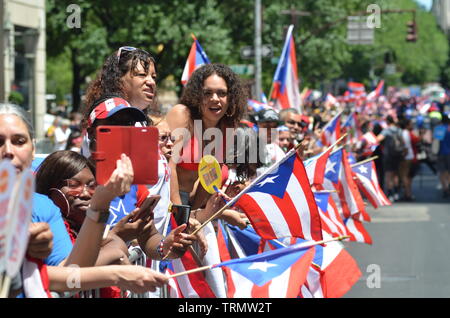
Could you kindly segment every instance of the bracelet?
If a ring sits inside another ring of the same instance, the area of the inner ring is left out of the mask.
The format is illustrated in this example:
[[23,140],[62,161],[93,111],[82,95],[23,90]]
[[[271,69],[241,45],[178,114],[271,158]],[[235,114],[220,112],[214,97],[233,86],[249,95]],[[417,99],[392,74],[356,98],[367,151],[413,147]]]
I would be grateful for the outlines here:
[[160,243],[159,244],[156,249],[157,252],[161,258],[164,258],[163,245],[164,247],[164,239],[161,239]]

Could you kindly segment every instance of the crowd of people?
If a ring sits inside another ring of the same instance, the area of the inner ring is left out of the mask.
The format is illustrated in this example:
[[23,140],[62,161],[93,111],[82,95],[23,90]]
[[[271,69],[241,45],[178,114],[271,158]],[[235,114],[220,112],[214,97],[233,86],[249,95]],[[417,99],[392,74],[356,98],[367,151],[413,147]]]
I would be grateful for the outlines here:
[[[160,288],[169,282],[167,276],[159,272],[160,261],[182,257],[189,249],[200,260],[207,260],[210,243],[206,229],[195,231],[231,198],[274,163],[282,159],[289,150],[301,144],[298,152],[303,161],[322,152],[325,148],[321,138],[324,127],[336,115],[341,113],[341,123],[353,116],[356,123],[350,130],[346,147],[354,153],[358,162],[377,154],[376,164],[380,182],[390,200],[414,201],[411,183],[422,163],[426,163],[439,177],[443,197],[449,198],[450,142],[449,118],[442,103],[439,116],[428,116],[435,108],[426,113],[420,113],[414,100],[379,99],[374,105],[359,101],[345,101],[333,104],[325,102],[305,102],[302,108],[290,108],[279,111],[268,105],[257,111],[247,104],[249,97],[240,79],[228,66],[220,64],[206,64],[197,69],[192,75],[183,90],[180,102],[163,115],[150,112],[157,102],[156,62],[149,53],[139,48],[122,47],[108,57],[98,74],[87,90],[83,112],[70,119],[55,120],[45,135],[54,145],[53,151],[44,158],[35,158],[34,133],[27,114],[14,105],[1,105],[0,110],[0,130],[2,159],[9,159],[19,172],[31,167],[36,171],[36,189],[27,255],[42,260],[48,272],[49,290],[55,292],[71,292],[71,297],[79,297],[81,290],[100,289],[100,297],[125,297],[124,290],[139,293],[150,291],[159,298],[162,294]],[[132,185],[134,174],[131,160],[123,154],[107,183],[103,185],[96,182],[96,128],[102,125],[156,127],[159,133],[158,182],[153,185]],[[211,195],[200,185],[198,172],[199,160],[207,152],[218,159],[222,173],[222,191]],[[238,209],[227,209],[218,218],[243,230],[249,224],[246,215]],[[168,216],[173,207],[189,205],[192,212],[187,223],[172,227]],[[130,266],[129,249],[138,245],[149,260],[147,266]],[[82,270],[81,283],[76,289],[65,284],[74,263]],[[21,284],[23,277],[15,277],[10,296],[31,295]],[[221,280],[212,274],[207,278],[216,296],[227,297],[214,281]],[[220,132],[213,138],[205,138],[209,131]],[[146,204],[148,197],[153,199],[152,204]]]

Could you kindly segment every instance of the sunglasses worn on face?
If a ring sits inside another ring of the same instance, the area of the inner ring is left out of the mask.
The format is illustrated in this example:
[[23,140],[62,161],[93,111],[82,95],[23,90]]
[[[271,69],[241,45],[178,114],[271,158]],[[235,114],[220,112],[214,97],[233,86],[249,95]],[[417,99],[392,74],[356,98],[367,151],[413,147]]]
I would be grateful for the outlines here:
[[164,143],[166,143],[170,140],[173,144],[175,142],[176,138],[174,136],[166,135],[160,135],[159,138],[160,141]]
[[291,125],[296,125],[300,127],[302,127],[302,128],[307,126],[307,124],[303,122],[297,122],[295,121],[291,120],[286,122]]
[[73,196],[80,196],[84,191],[86,188],[90,195],[93,195],[97,186],[97,182],[93,181],[88,184],[84,184],[81,182],[77,180],[73,179],[67,179],[63,181],[65,186],[68,188],[67,194]]

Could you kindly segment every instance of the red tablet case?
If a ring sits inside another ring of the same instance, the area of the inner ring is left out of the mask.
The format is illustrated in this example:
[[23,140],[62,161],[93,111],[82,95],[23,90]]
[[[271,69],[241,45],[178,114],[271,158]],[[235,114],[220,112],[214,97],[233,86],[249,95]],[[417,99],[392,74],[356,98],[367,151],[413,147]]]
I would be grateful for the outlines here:
[[109,179],[116,166],[116,162],[120,157],[122,153],[126,154],[131,160],[133,166],[134,174],[133,184],[156,184],[158,180],[158,164],[159,154],[158,143],[159,135],[157,127],[107,126],[99,126],[97,129],[96,141],[97,139],[97,150],[93,154],[92,158],[96,161],[96,179],[99,184],[105,184]]

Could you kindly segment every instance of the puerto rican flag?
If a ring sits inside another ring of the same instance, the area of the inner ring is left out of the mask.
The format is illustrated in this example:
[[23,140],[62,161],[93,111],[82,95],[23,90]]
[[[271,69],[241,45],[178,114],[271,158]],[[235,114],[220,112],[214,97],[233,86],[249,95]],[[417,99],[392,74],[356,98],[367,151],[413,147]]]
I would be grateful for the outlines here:
[[386,196],[380,186],[378,182],[377,174],[375,164],[372,160],[369,162],[352,167],[353,172],[357,175],[357,183],[360,189],[367,198],[374,208],[378,208],[380,206],[388,206],[392,204]]
[[347,229],[347,232],[350,237],[349,241],[359,242],[361,243],[372,244],[372,239],[370,235],[366,229],[364,227],[362,222],[361,221],[354,218],[349,218],[345,220],[345,224]]
[[365,88],[364,84],[356,82],[350,82],[348,83],[349,97],[352,98],[358,99],[366,96]]
[[[175,297],[175,296],[183,298],[216,298],[216,296],[209,285],[202,273],[197,272],[188,275],[184,275],[171,279],[175,280],[170,282],[169,287],[170,294]],[[172,260],[166,269],[170,274],[183,272],[199,267],[189,250],[187,250],[182,257]],[[170,227],[167,232],[170,233],[171,229],[177,227],[176,223],[172,214],[170,222]]]
[[313,185],[322,184],[324,180],[325,171],[327,162],[330,154],[332,150],[332,147],[330,147],[320,154],[309,159],[304,162],[305,168],[310,184]]
[[351,137],[350,141],[354,143],[355,143],[362,137],[362,133],[358,123],[358,122],[355,110],[348,117],[342,127],[344,128],[344,132],[348,132]]
[[271,97],[275,102],[274,108],[279,109],[294,108],[301,111],[301,99],[299,89],[298,71],[297,69],[295,45],[292,33],[294,26],[290,24],[286,37],[285,43],[283,49],[273,80],[273,89]]
[[[313,261],[313,265],[309,270],[305,284],[302,288],[299,296],[303,298],[339,298],[345,295],[359,279],[362,275],[357,263],[351,255],[345,250],[340,242],[329,242],[324,246],[316,245],[316,255]],[[329,237],[323,237],[326,239]]]
[[47,266],[41,260],[33,258],[27,256],[24,260],[21,270],[23,287],[24,294],[26,298],[52,298],[49,288],[50,284],[47,271]]
[[303,163],[297,156],[295,151],[291,151],[287,156],[270,168],[275,168],[272,173],[268,173],[255,181],[237,201],[237,205],[241,210],[245,212],[257,233],[265,239],[273,239],[285,237],[300,237],[305,239],[318,241],[322,240],[320,216],[317,207]]
[[248,109],[249,110],[256,112],[258,112],[268,107],[267,105],[263,103],[252,99],[248,99],[247,103]]
[[377,98],[383,94],[384,88],[384,80],[381,80],[377,85],[376,89],[367,95],[367,100],[369,101],[373,101],[377,99]]
[[330,146],[332,144],[338,139],[340,138],[341,122],[341,116],[342,112],[339,112],[339,113],[335,115],[331,121],[330,121],[323,127],[323,131],[321,137],[322,144],[326,146]]
[[209,64],[210,62],[206,54],[202,48],[199,42],[192,33],[192,37],[194,41],[191,47],[189,55],[182,74],[181,82],[184,86],[187,83],[192,73],[199,67],[204,64]]
[[228,280],[228,297],[233,298],[294,298],[298,296],[301,287],[305,282],[307,274],[315,254],[315,247],[304,247],[304,244],[298,244],[238,259],[234,259],[217,264],[215,267],[227,268],[230,276]]
[[322,223],[322,233],[324,237],[328,234],[334,237],[339,236],[343,236],[347,235],[347,231],[343,221],[339,214],[335,205],[329,193],[324,193],[316,192],[314,194],[316,202],[319,208],[319,213],[321,217]]

